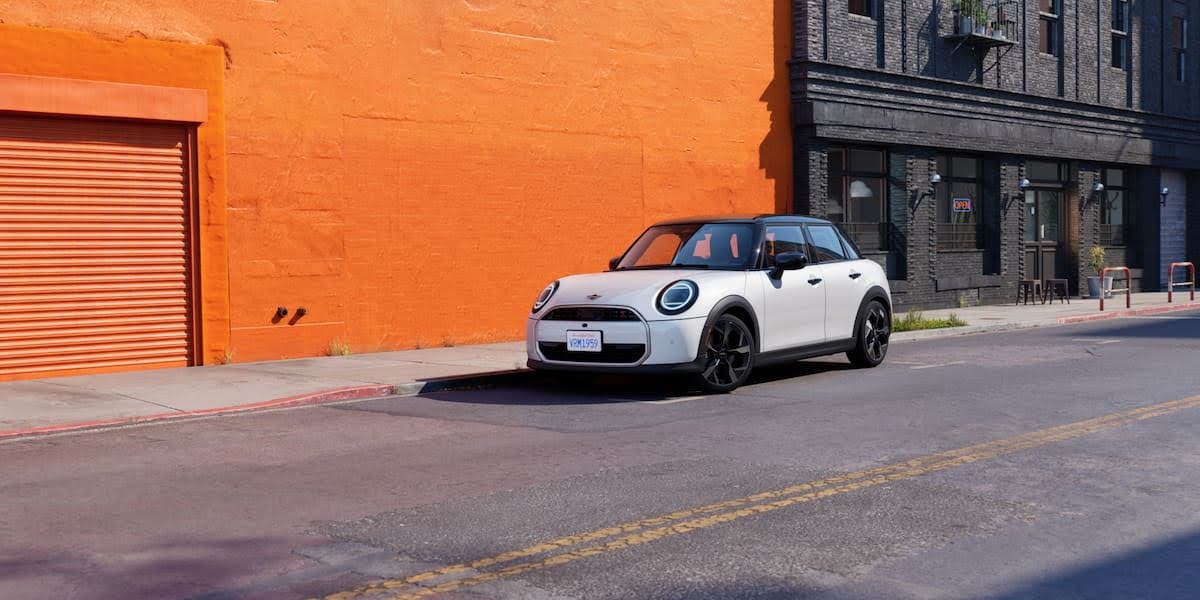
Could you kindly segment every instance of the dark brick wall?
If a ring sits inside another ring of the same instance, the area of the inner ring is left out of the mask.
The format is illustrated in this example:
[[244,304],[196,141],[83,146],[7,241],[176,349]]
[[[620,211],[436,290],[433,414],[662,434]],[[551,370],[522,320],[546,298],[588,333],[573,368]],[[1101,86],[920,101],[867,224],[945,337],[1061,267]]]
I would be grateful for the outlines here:
[[[849,14],[847,0],[794,0],[796,59],[976,84],[994,89],[1115,107],[1126,107],[1190,118],[1200,118],[1200,88],[1193,81],[1182,85],[1172,81],[1169,73],[1172,56],[1163,36],[1170,36],[1170,17],[1185,16],[1191,20],[1189,47],[1195,52],[1200,49],[1200,29],[1194,21],[1200,17],[1200,0],[1148,0],[1131,2],[1131,69],[1124,70],[1111,67],[1111,0],[1064,1],[1060,20],[1062,48],[1057,57],[1039,52],[1039,15],[1036,2],[1016,2],[1018,27],[1012,47],[980,51],[944,38],[954,33],[954,15],[951,0],[876,0],[876,19]],[[1199,64],[1200,56],[1188,56],[1192,65]]]

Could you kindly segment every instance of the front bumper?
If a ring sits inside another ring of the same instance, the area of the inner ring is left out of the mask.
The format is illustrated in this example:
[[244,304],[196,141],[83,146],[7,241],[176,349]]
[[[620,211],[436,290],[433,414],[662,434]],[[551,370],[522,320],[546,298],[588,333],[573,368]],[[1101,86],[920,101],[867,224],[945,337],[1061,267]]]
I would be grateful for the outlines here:
[[[706,320],[703,316],[694,318],[656,321],[591,321],[587,322],[565,321],[551,321],[532,318],[528,320],[526,333],[528,364],[533,369],[596,372],[694,372],[701,369],[697,359],[701,338]],[[568,330],[601,331],[605,352],[612,350],[611,356],[620,358],[620,362],[599,362],[596,356],[564,353],[560,345],[565,345]],[[628,348],[643,348],[640,356],[629,355]]]

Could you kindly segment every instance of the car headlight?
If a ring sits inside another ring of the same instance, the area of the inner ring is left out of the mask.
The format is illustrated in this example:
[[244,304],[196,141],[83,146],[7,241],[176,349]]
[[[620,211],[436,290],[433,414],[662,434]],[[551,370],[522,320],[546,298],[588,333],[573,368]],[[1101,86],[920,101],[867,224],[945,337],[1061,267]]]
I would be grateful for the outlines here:
[[535,313],[545,306],[557,290],[559,286],[559,281],[554,281],[543,289],[534,302],[531,313]]
[[662,313],[668,315],[676,315],[685,311],[693,305],[698,297],[698,287],[694,282],[687,280],[679,280],[668,285],[659,293],[656,304],[657,309]]

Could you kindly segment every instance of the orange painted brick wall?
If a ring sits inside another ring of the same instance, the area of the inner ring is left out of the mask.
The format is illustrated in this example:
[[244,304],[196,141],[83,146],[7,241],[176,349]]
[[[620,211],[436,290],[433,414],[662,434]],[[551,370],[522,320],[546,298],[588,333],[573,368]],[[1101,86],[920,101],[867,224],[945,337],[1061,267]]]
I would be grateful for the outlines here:
[[[518,339],[533,296],[552,278],[602,268],[650,221],[684,214],[788,210],[792,182],[786,61],[790,40],[790,0],[650,0],[560,1],[437,0],[314,2],[247,0],[153,0],[97,6],[88,0],[57,0],[45,3],[0,0],[0,14],[8,25],[60,28],[109,39],[144,38],[225,47],[224,91],[229,289],[229,348],[237,361],[322,354],[336,340],[360,351]],[[271,323],[276,306],[308,309],[301,320]],[[79,49],[55,48],[60,56]]]

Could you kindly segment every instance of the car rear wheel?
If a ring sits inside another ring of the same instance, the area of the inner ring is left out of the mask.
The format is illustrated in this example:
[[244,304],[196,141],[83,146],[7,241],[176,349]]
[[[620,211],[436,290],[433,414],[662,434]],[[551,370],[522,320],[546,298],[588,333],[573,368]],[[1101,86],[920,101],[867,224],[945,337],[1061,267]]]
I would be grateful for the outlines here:
[[847,353],[848,358],[855,367],[868,368],[874,367],[882,363],[887,354],[891,329],[891,321],[889,313],[882,303],[876,300],[871,300],[864,308],[864,312],[860,322],[859,329],[856,333],[857,343],[855,349]]
[[697,378],[700,387],[710,393],[727,393],[742,385],[748,378],[753,367],[755,358],[755,342],[753,334],[750,329],[742,320],[731,314],[723,314],[716,319],[705,333],[703,345],[701,351],[704,357],[704,368]]

